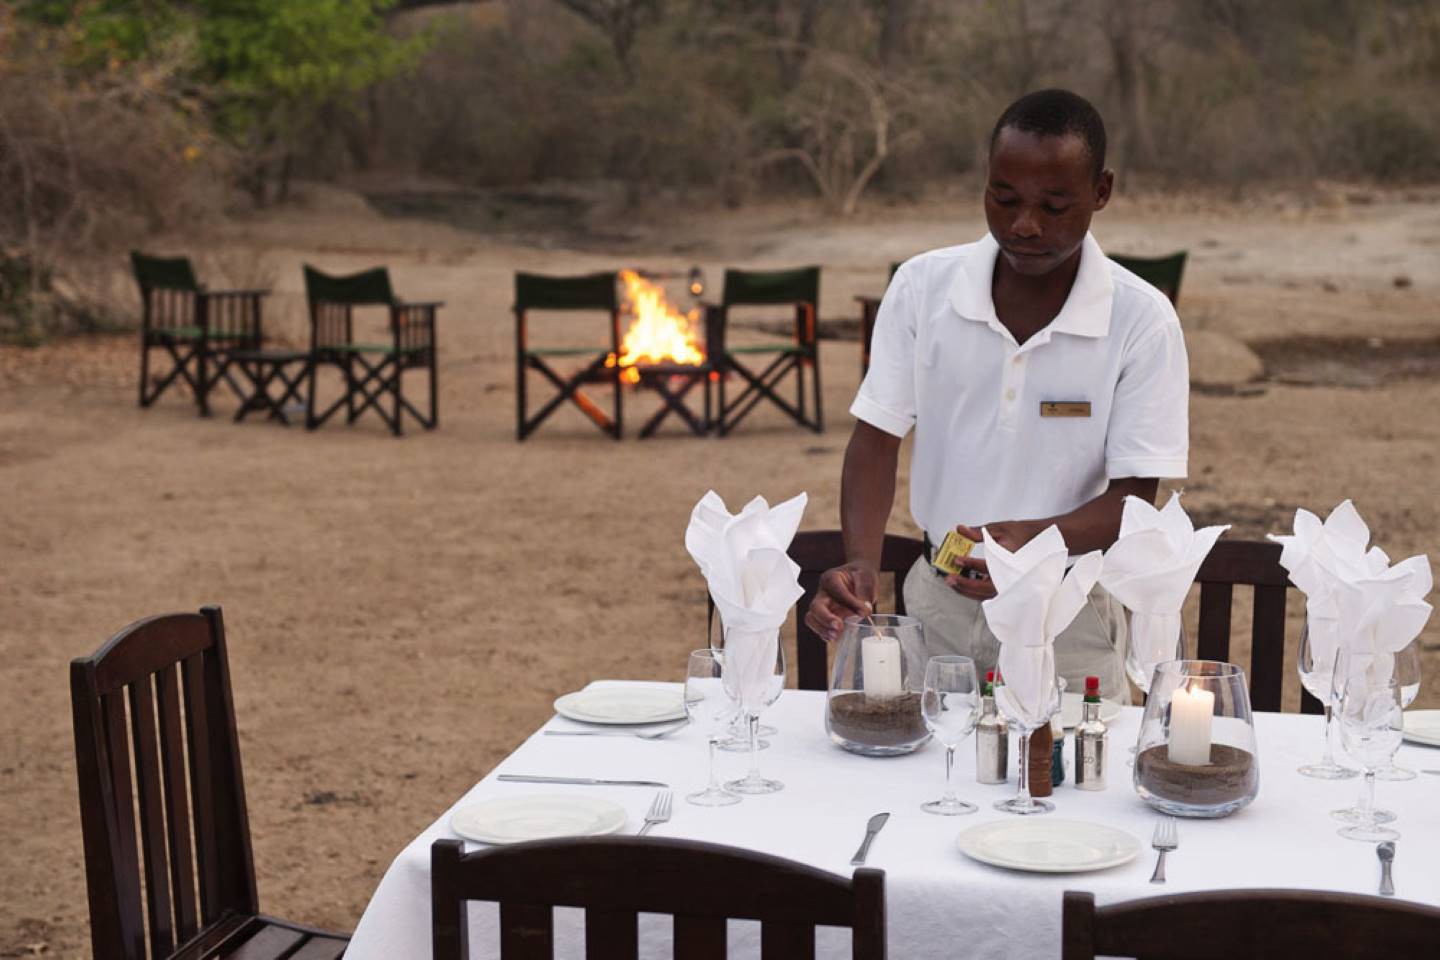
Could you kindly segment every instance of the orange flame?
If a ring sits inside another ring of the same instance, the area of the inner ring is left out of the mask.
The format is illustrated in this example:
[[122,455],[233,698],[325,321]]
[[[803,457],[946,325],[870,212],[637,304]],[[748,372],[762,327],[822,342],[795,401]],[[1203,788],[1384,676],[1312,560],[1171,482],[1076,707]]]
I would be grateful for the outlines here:
[[702,364],[705,359],[703,348],[694,329],[700,316],[697,309],[684,314],[666,300],[663,289],[641,277],[633,271],[626,270],[619,274],[626,287],[626,308],[634,319],[624,336],[618,358],[613,353],[607,360],[607,366],[625,368],[621,379],[634,384],[641,378],[635,365],[658,364]]

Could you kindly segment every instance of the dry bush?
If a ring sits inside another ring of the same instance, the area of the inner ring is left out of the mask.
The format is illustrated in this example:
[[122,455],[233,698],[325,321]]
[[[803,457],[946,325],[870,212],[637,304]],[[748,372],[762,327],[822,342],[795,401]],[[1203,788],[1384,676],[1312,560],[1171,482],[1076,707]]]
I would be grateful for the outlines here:
[[133,296],[117,302],[109,285],[87,260],[105,254],[116,254],[140,236],[218,211],[225,159],[204,132],[192,105],[180,96],[177,76],[188,52],[175,48],[141,69],[116,64],[96,75],[71,68],[65,31],[32,27],[8,18],[0,23],[0,267],[0,331],[32,337],[48,331],[108,326],[135,315]]

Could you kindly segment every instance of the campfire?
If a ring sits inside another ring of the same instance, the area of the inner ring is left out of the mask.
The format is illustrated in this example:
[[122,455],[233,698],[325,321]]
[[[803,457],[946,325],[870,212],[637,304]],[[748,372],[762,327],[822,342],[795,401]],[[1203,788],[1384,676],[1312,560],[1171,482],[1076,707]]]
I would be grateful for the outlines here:
[[[658,365],[701,365],[705,359],[702,336],[696,332],[700,321],[700,313],[697,307],[685,313],[668,301],[662,288],[633,271],[625,270],[619,274],[625,286],[625,310],[633,319],[624,335],[619,355],[611,354],[607,361],[607,367],[621,366],[623,381],[637,384],[641,379],[639,367]],[[697,293],[698,283],[692,274],[691,291]]]

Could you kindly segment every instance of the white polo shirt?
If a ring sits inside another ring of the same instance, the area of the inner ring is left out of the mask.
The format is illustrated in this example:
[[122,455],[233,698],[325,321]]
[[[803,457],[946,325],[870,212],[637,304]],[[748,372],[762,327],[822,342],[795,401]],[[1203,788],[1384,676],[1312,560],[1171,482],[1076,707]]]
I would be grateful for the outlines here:
[[853,416],[898,438],[916,430],[910,481],[911,514],[936,543],[955,525],[1044,518],[1067,513],[1104,492],[1111,478],[1183,478],[1188,470],[1188,362],[1179,321],[1166,296],[1105,256],[1091,234],[1085,238],[1075,283],[1059,315],[1020,346],[998,319],[990,291],[999,246],[989,233],[979,242],[922,253],[903,264],[889,285],[876,319],[869,370],[850,409]]

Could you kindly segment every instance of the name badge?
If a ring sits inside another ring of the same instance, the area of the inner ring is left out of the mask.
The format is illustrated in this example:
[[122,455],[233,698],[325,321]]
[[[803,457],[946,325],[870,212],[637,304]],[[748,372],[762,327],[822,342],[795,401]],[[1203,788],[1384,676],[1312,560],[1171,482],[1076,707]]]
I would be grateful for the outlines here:
[[1089,418],[1091,414],[1091,404],[1087,401],[1041,401],[1040,406],[1040,417],[1081,418]]

